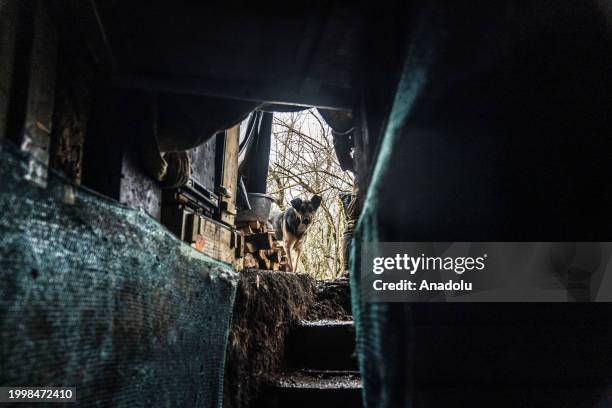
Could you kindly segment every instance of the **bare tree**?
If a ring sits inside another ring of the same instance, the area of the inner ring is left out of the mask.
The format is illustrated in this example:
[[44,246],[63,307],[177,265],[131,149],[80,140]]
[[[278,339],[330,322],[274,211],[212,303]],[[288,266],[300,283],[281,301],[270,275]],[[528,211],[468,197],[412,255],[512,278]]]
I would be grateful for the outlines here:
[[294,197],[309,197],[314,194],[319,194],[322,198],[321,206],[313,223],[310,227],[303,246],[300,270],[308,272],[318,279],[333,279],[342,273],[342,236],[345,226],[344,216],[339,198],[339,192],[352,191],[354,183],[352,174],[341,170],[334,151],[331,130],[314,109],[291,113],[277,113],[274,117],[270,166],[268,177],[268,191],[275,199],[276,204],[282,209],[286,208]]

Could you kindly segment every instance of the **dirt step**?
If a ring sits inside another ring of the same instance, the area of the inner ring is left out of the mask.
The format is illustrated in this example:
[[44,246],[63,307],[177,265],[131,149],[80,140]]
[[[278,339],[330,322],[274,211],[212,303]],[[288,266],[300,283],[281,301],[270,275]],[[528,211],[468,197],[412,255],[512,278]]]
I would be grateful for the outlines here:
[[351,320],[352,316],[351,305],[350,287],[348,279],[344,279],[340,278],[333,281],[317,281],[317,286],[315,298],[315,303],[309,312],[307,320],[333,319],[340,320]]
[[293,408],[307,407],[312,408],[342,407],[346,408],[361,407],[361,381],[358,372],[346,371],[332,371],[298,370],[283,375],[276,381],[264,387],[260,398],[257,407],[264,408],[288,407]]
[[311,322],[303,321],[292,329],[287,340],[285,352],[285,366],[289,368],[319,370],[358,370],[357,361],[355,354],[355,331],[353,321],[320,320]]

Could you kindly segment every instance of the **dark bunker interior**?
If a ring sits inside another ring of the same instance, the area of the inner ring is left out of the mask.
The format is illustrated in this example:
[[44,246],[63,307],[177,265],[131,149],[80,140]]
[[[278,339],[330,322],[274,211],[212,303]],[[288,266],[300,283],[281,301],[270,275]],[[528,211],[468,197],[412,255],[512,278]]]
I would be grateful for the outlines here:
[[[74,387],[77,407],[315,407],[612,407],[612,299],[595,301],[577,296],[569,302],[371,302],[364,298],[360,271],[363,249],[371,242],[612,242],[612,6],[608,0],[388,1],[347,0],[291,1],[0,0],[0,387]],[[357,187],[344,196],[346,273],[335,281],[317,281],[305,272],[289,272],[284,251],[257,212],[265,207],[273,115],[314,109],[331,129],[336,157],[341,169],[354,175]],[[609,268],[612,261],[594,255],[588,259]]]

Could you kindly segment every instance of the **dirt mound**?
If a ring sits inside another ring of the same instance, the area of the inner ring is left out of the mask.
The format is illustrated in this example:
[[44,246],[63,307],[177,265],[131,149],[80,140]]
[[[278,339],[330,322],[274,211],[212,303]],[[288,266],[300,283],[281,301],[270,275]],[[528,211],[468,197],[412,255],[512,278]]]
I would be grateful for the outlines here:
[[352,320],[351,302],[350,293],[350,287],[347,279],[338,279],[331,281],[317,281],[317,285],[315,297],[315,302],[307,314],[307,320]]
[[271,381],[279,373],[287,334],[292,324],[304,318],[314,301],[315,281],[308,274],[276,272],[259,270],[247,270],[242,272],[234,307],[234,313],[228,341],[224,387],[225,391],[224,408],[235,408],[248,407],[251,400],[257,395],[262,384]]

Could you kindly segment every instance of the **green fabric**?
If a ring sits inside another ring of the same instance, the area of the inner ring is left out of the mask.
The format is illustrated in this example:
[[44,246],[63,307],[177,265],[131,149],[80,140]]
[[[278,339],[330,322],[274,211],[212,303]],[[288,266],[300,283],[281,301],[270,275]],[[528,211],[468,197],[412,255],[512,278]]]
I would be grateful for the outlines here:
[[128,208],[84,189],[76,188],[59,176],[51,173],[45,189],[25,179],[30,159],[12,145],[4,144],[0,146],[0,268],[2,275],[0,282],[0,385],[76,386],[79,405],[131,407],[178,406],[221,407],[222,402],[223,377],[226,346],[238,276],[229,266],[211,259],[178,240],[144,212]]
[[[394,160],[394,148],[400,141],[401,131],[426,84],[427,76],[427,68],[432,58],[428,31],[424,25],[427,21],[427,16],[424,12],[419,24],[414,31],[415,41],[409,43],[404,64],[385,131],[376,150],[372,175],[363,208],[354,234],[351,255],[351,284],[353,311],[356,329],[360,369],[364,382],[364,392],[363,399],[365,407],[400,407],[409,405],[409,395],[406,391],[409,383],[405,377],[406,371],[401,357],[409,355],[409,350],[395,350],[396,340],[403,337],[409,342],[410,335],[403,336],[408,327],[394,327],[392,318],[393,310],[386,303],[362,303],[361,298],[359,272],[361,243],[383,241],[388,238],[380,236],[378,225],[381,191],[389,187],[389,169]],[[392,340],[386,334],[394,333]],[[407,315],[404,323],[410,322]]]
[[[365,242],[522,241],[608,241],[610,237],[610,173],[609,56],[612,50],[607,23],[594,3],[563,0],[552,2],[450,2],[445,1],[410,2],[406,15],[393,16],[397,26],[375,28],[404,36],[405,52],[395,71],[384,74],[399,80],[394,94],[386,94],[391,109],[388,115],[369,101],[363,101],[365,119],[383,117],[386,127],[381,136],[365,134],[362,145],[376,152],[365,158],[371,174],[360,218],[353,239],[351,258],[351,290],[365,407],[517,406],[568,407],[609,406],[608,399],[597,405],[612,383],[612,343],[611,304],[539,304],[363,303],[360,291],[360,245]],[[377,88],[382,78],[371,78],[367,88]],[[368,121],[357,126],[372,131]],[[375,150],[370,148],[374,140],[379,140]]]

